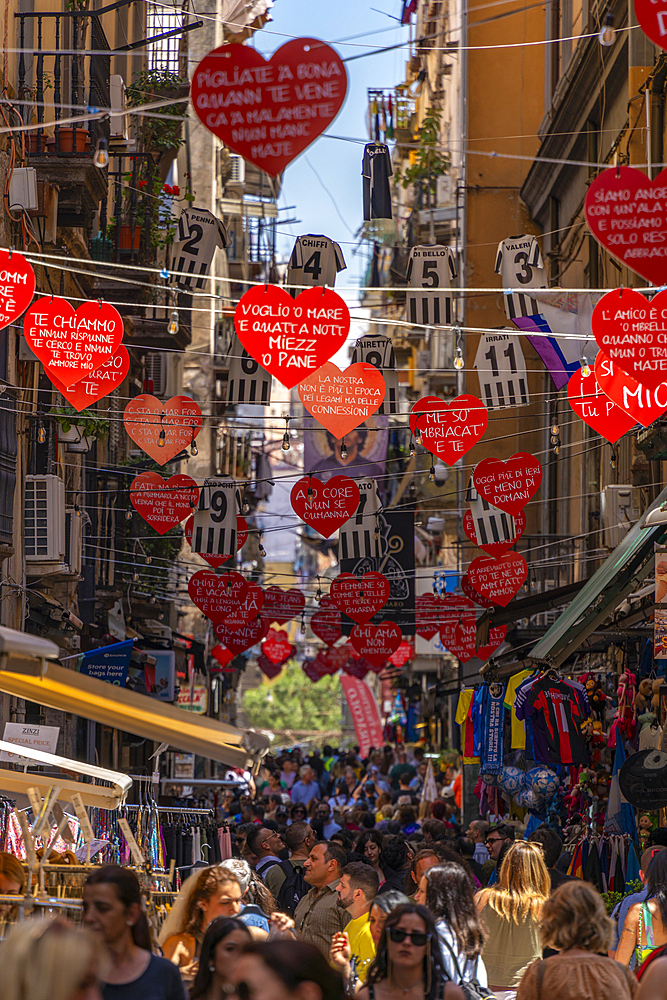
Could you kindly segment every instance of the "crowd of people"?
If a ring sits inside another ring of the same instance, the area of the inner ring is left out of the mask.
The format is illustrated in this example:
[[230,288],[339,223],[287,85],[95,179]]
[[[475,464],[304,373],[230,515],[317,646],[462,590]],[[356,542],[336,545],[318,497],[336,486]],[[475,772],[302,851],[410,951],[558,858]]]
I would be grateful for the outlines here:
[[[88,876],[83,893],[83,927],[61,920],[26,920],[12,928],[0,945],[0,997],[9,1000],[81,1000],[317,1000],[475,1000],[632,1000],[667,1000],[667,829],[655,830],[641,860],[642,891],[628,898],[609,916],[595,887],[564,873],[568,857],[558,831],[540,826],[526,840],[517,825],[472,820],[464,831],[460,821],[460,778],[455,768],[435,769],[436,800],[420,800],[427,768],[421,754],[386,748],[361,761],[355,753],[338,754],[328,747],[304,760],[296,753],[278,756],[259,778],[227,796],[223,807],[234,827],[234,857],[217,865],[193,869],[155,939],[147,917],[139,880],[132,870],[105,864]],[[24,891],[23,868],[11,855],[0,855],[0,887],[5,895]]]

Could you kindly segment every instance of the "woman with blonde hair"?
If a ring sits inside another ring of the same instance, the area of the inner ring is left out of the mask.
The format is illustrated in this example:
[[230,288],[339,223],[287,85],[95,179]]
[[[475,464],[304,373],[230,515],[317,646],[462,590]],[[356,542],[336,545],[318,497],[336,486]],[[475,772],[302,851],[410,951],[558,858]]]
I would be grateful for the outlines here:
[[15,927],[0,945],[0,996],[5,1000],[96,1000],[102,1000],[98,982],[101,959],[101,950],[94,937],[86,931],[74,927],[62,918],[53,920],[43,919],[26,921]]
[[500,1000],[514,1000],[519,983],[526,968],[542,954],[539,927],[542,908],[550,892],[550,881],[540,845],[524,841],[516,841],[509,849],[502,863],[497,883],[493,887],[481,890],[476,897],[477,909],[482,915],[489,933],[482,952],[482,959],[487,971],[489,987]]
[[537,997],[556,997],[560,1000],[631,1000],[637,990],[637,983],[633,974],[625,967],[606,955],[612,935],[612,925],[598,892],[585,882],[577,880],[561,884],[544,904],[540,924],[541,941],[544,947],[556,950],[560,954],[532,963],[524,973],[517,992],[517,1000],[533,1000]]
[[243,891],[238,877],[230,871],[217,866],[202,869],[197,873],[193,884],[188,885],[190,880],[182,887],[180,900],[174,906],[162,928],[158,940],[163,947],[164,955],[180,968],[183,977],[192,978],[196,972],[196,962],[199,957],[204,934],[209,924],[218,916],[237,917],[241,911]]

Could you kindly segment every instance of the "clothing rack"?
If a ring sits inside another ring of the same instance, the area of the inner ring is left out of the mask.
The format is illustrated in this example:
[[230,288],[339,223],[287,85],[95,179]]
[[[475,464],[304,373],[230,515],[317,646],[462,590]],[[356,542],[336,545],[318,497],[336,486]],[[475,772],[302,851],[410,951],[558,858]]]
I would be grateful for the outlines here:
[[[212,817],[214,814],[214,810],[210,808],[205,809],[197,808],[175,807],[163,805],[157,805],[156,807],[160,813],[171,813],[183,815],[203,816]],[[145,806],[138,804],[128,804],[124,807],[129,810],[137,810],[140,808],[145,808]]]

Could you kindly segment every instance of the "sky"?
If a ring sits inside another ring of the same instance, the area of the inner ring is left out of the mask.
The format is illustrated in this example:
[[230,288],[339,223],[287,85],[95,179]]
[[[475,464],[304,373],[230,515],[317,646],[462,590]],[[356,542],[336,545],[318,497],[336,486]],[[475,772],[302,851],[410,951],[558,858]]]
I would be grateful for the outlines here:
[[[368,252],[353,254],[357,241],[354,236],[362,222],[361,166],[364,142],[369,141],[367,121],[367,88],[391,88],[404,80],[408,48],[404,48],[354,60],[346,64],[348,72],[348,93],[343,107],[327,132],[357,140],[352,142],[322,136],[287,167],[279,207],[296,206],[281,214],[281,218],[296,217],[301,222],[279,227],[279,250],[287,260],[296,236],[309,233],[323,234],[339,243],[349,268],[338,276],[337,285],[359,285],[366,271]],[[397,21],[402,7],[400,0],[375,0],[375,9],[365,0],[335,0],[326,4],[319,0],[275,0],[271,13],[273,20],[254,36],[255,47],[267,57],[288,40],[273,32],[299,37],[311,37],[331,42],[343,59],[371,51],[359,46],[368,45],[378,49],[408,40],[408,30]],[[341,40],[358,35],[353,44],[344,44]]]

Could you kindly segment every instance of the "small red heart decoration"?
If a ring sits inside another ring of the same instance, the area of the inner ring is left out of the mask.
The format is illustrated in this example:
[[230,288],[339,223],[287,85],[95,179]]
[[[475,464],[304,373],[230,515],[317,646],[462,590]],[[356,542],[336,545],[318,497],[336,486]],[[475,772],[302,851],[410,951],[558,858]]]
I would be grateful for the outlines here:
[[496,607],[496,604],[492,601],[478,593],[470,583],[467,574],[463,574],[461,578],[461,588],[465,596],[482,608],[491,608]]
[[36,282],[33,268],[23,256],[15,251],[9,251],[2,249],[0,253],[0,329],[4,328],[20,317],[30,304],[34,295]]
[[574,372],[568,383],[567,391],[569,404],[580,419],[612,444],[616,442],[635,425],[636,420],[608,397],[600,387],[593,369],[585,376],[582,369]]
[[470,642],[470,631],[475,629],[475,616],[468,615],[447,626],[440,626],[440,639],[443,645],[449,652],[464,664],[475,655],[474,644],[474,634],[472,641],[472,649]]
[[156,472],[149,471],[136,476],[130,486],[130,500],[136,510],[161,536],[183,521],[197,504],[199,495],[199,490],[194,480],[190,476],[178,474],[166,480]]
[[94,372],[117,353],[123,338],[123,321],[116,309],[107,303],[92,301],[85,302],[75,311],[67,300],[57,297],[46,297],[35,302],[26,312],[23,322],[23,331],[27,344],[42,363],[47,376],[55,375],[61,384],[69,386],[77,382],[89,373]]
[[235,656],[251,648],[261,641],[267,633],[269,627],[265,620],[259,615],[257,618],[247,623],[240,628],[233,630],[226,627],[226,623],[220,622],[214,625],[214,633]]
[[368,674],[371,669],[371,664],[367,662],[364,658],[358,657],[356,652],[354,656],[350,655],[351,650],[347,644],[342,648],[347,650],[348,659],[342,667],[342,671],[349,675],[361,680]]
[[440,602],[436,595],[429,593],[415,596],[415,630],[417,634],[427,640],[432,639],[438,632],[438,622],[440,610]]
[[412,659],[414,658],[414,650],[411,644],[404,640],[395,651],[388,659],[393,666],[400,668]]
[[663,49],[667,48],[667,27],[664,12],[650,0],[634,0],[634,6],[636,19],[645,35],[657,46]]
[[282,626],[303,612],[305,605],[305,597],[302,592],[294,588],[283,590],[279,587],[274,585],[264,589],[264,604],[262,614],[270,621]]
[[73,385],[67,386],[51,373],[49,377],[54,386],[66,399],[71,406],[80,412],[95,402],[105,397],[123,382],[129,370],[130,360],[129,353],[122,343],[116,354],[95,371],[87,374]]
[[257,664],[262,672],[270,679],[273,679],[281,673],[282,669],[282,664],[275,664],[261,651],[257,659]]
[[353,364],[342,372],[334,363],[329,361],[298,385],[298,391],[302,404],[321,425],[331,432],[336,439],[340,439],[357,427],[381,407],[386,391],[385,381],[381,372],[371,364],[361,363]]
[[341,636],[341,617],[340,612],[333,608],[324,610],[320,609],[313,615],[310,621],[310,627],[314,634],[319,638],[328,646],[333,646]]
[[649,303],[644,295],[631,288],[610,290],[596,305],[592,315],[592,332],[601,350],[625,373],[650,389],[654,389],[667,380],[667,291],[658,292]]
[[274,285],[251,287],[240,299],[235,309],[234,324],[241,343],[253,358],[289,390],[326,363],[345,342],[350,328],[349,310],[343,299],[329,288],[311,288],[301,292],[294,300],[284,288]]
[[360,491],[355,481],[348,476],[340,475],[331,478],[325,483],[315,477],[307,476],[297,482],[291,490],[291,503],[294,510],[303,521],[311,526],[325,538],[329,537],[356,512],[360,502]]
[[519,514],[531,498],[539,489],[542,479],[542,466],[535,457],[527,453],[518,452],[506,461],[494,458],[483,459],[475,468],[472,477],[477,493],[490,504],[515,516]]
[[316,658],[323,666],[325,674],[334,674],[343,668],[349,657],[349,650],[346,646],[337,647],[324,650],[319,650]]
[[[663,169],[652,182],[645,173],[633,167],[624,166],[605,170],[590,184],[586,195],[584,207],[588,227],[596,240],[621,262],[656,286],[665,284],[667,277],[667,262],[660,248],[667,237],[667,217],[664,210],[664,189],[667,182],[667,171]],[[635,0],[635,9],[639,18],[639,8],[652,9],[652,20],[663,17],[660,5],[653,4],[651,0]]]
[[456,629],[460,621],[467,617],[474,617],[474,602],[458,594],[444,594],[440,600],[439,627],[438,631],[442,643],[449,649],[452,643],[456,642]]
[[317,683],[325,674],[322,664],[315,658],[313,659],[306,659],[302,664],[302,670],[313,683]]
[[386,603],[390,594],[390,583],[383,574],[376,572],[370,572],[359,578],[349,573],[342,573],[332,581],[330,589],[330,597],[338,609],[359,624],[366,624]]
[[[237,515],[237,552],[241,550],[248,537],[248,526],[244,517]],[[202,553],[196,553],[214,568],[218,568],[230,560],[230,556],[213,556]],[[184,531],[187,542],[192,548],[192,541],[194,517],[193,515],[185,522]]]
[[211,655],[218,663],[221,667],[225,667],[233,658],[233,654],[226,648],[221,645],[216,645],[211,650]]
[[230,571],[218,574],[205,570],[198,570],[190,579],[188,585],[188,592],[191,600],[208,618],[216,622],[223,620],[233,615],[241,602],[245,599],[249,589],[249,583],[238,573]]
[[468,578],[470,583],[479,594],[487,598],[497,605],[506,606],[516,594],[525,581],[528,571],[526,560],[516,552],[510,552],[496,560],[490,557],[477,557],[468,568]]
[[467,537],[476,545],[484,551],[495,557],[501,556],[512,548],[525,531],[526,523],[525,513],[521,511],[516,515],[514,515],[515,529],[515,539],[504,540],[482,544],[477,538],[472,512],[469,510],[465,513],[462,524],[463,529]]
[[507,625],[493,627],[489,631],[489,639],[487,643],[481,646],[476,650],[474,655],[481,660],[486,661],[499,647],[505,641],[507,630]]
[[192,77],[191,96],[195,111],[203,124],[229,148],[275,178],[330,125],[340,110],[346,95],[347,79],[345,67],[339,55],[324,42],[309,38],[292,39],[282,46],[267,61],[255,48],[235,43],[224,45],[208,53],[197,66]]
[[476,650],[475,646],[476,640],[476,621],[474,616],[467,615],[456,625],[453,639],[450,639],[450,643],[446,648],[464,664],[475,657],[485,662],[506,638],[507,625],[500,626],[490,629],[488,643]]
[[361,656],[373,666],[380,666],[400,647],[402,640],[402,632],[397,624],[388,621],[376,626],[370,624],[356,625],[351,629],[350,643]]
[[488,411],[480,399],[472,395],[466,394],[457,397],[448,403],[443,400],[425,397],[416,402],[411,412],[411,417],[416,414],[416,419],[409,422],[414,434],[420,433],[422,445],[429,451],[448,465],[453,465],[471,449],[482,437],[488,425]]
[[262,651],[271,662],[280,666],[296,653],[296,648],[290,641],[288,635],[282,630],[271,628],[262,645]]
[[650,390],[622,371],[600,350],[595,360],[595,375],[598,383],[603,392],[635,421],[645,427],[649,426],[667,410],[667,383],[663,383],[654,390]]
[[124,425],[129,436],[140,448],[160,465],[166,464],[194,441],[202,427],[202,418],[201,409],[195,401],[186,396],[175,396],[164,402],[151,395],[140,395],[131,400],[127,405],[124,412]]

